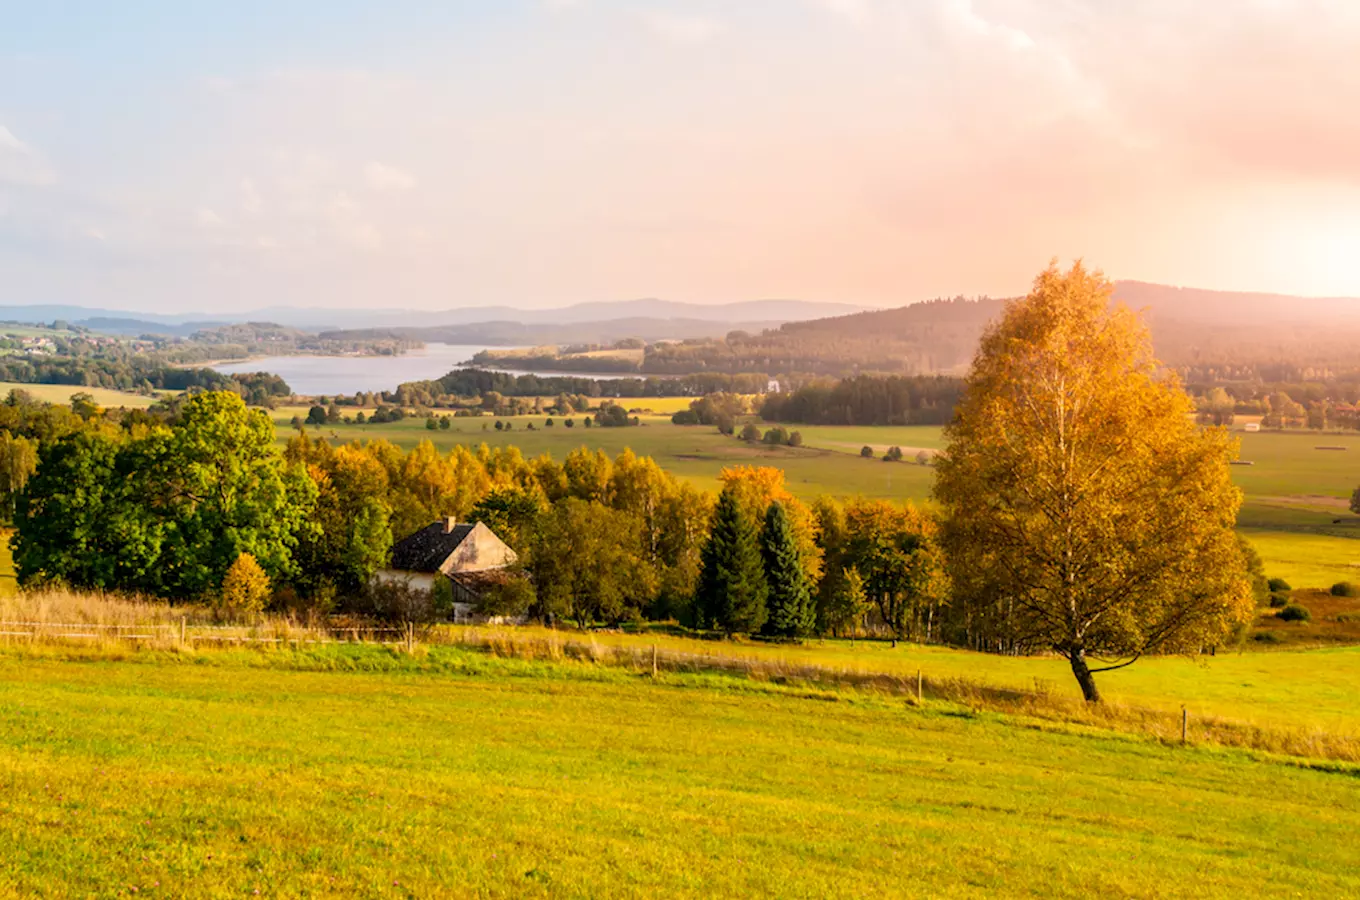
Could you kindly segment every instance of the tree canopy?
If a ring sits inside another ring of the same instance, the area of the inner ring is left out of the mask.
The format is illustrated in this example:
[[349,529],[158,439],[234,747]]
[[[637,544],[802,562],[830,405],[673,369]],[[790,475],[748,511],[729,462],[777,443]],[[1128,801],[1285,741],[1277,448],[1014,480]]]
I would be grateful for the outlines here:
[[[1065,656],[1088,701],[1100,700],[1093,673],[1128,664],[1147,653],[1189,651],[1221,641],[1253,611],[1245,563],[1233,529],[1241,497],[1228,475],[1235,448],[1224,430],[1196,426],[1191,402],[1175,379],[1152,356],[1148,334],[1132,312],[1111,305],[1111,284],[1077,264],[1065,273],[1052,266],[1039,275],[1029,296],[1007,304],[1004,317],[985,334],[938,467],[935,495],[945,513],[944,541],[957,597],[969,606],[969,628],[983,630],[1023,648],[1048,648]],[[1109,659],[1109,666],[1091,669],[1090,657]]]

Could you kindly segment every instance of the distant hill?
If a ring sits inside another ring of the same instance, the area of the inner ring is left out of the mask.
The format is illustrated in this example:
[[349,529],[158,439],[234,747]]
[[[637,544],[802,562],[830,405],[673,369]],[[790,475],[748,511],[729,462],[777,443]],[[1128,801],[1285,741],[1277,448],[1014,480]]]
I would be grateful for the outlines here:
[[[967,370],[983,330],[1004,311],[1004,299],[955,299],[924,302],[898,308],[786,324],[766,332],[737,339],[649,348],[642,371],[659,375],[699,371],[790,373],[842,376],[869,372],[907,374],[958,374]],[[1357,365],[1356,347],[1360,347],[1360,298],[1306,298],[1268,294],[1212,291],[1124,281],[1116,283],[1114,298],[1145,315],[1158,356],[1169,365],[1188,370],[1274,367],[1295,370],[1297,374],[1276,373],[1275,377],[1307,377],[1309,372]]]
[[[223,314],[216,312],[163,315],[61,305],[30,305],[0,306],[0,319],[33,323],[63,320],[107,333],[132,335],[144,333],[186,335],[201,328],[253,321],[266,321],[311,332],[369,329],[432,327],[503,324],[556,327],[631,320],[645,324],[657,339],[670,336],[693,337],[716,335],[738,327],[772,327],[786,322],[834,316],[861,311],[864,307],[847,304],[793,300],[765,300],[713,305],[649,299],[588,303],[552,309],[524,309],[484,306],[441,310],[387,309],[339,309],[274,307]],[[680,322],[663,335],[658,322]],[[619,333],[618,327],[609,329],[620,337],[648,335]],[[710,323],[701,328],[695,323]]]

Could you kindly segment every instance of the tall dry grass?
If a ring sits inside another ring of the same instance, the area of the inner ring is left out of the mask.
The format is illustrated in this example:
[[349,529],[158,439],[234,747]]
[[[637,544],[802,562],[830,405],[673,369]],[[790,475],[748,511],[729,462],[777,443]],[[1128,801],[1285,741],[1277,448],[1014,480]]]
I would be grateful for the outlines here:
[[290,616],[266,614],[242,615],[204,605],[167,603],[161,600],[113,594],[52,589],[0,597],[0,638],[11,641],[76,642],[87,644],[133,644],[164,649],[227,644],[277,646],[349,642],[404,642],[404,629],[359,622],[351,623],[302,622]]

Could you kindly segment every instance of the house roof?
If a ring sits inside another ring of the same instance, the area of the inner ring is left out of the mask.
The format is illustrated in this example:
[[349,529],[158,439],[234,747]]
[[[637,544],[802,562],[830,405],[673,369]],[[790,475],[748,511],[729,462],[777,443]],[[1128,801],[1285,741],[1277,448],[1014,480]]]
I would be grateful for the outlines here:
[[472,524],[454,524],[451,528],[447,522],[442,521],[434,523],[393,545],[391,552],[391,566],[395,569],[413,572],[432,573],[440,571],[440,567],[468,536],[476,526]]

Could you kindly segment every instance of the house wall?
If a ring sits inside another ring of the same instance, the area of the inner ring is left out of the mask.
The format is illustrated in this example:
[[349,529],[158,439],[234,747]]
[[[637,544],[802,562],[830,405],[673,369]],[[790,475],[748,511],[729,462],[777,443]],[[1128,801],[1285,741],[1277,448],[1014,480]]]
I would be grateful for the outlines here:
[[517,561],[517,555],[488,528],[484,525],[479,523],[441,566],[441,570],[449,575],[461,572],[473,572],[506,567]]
[[405,582],[413,588],[433,591],[435,575],[431,573],[420,573],[401,570],[381,569],[374,574],[373,581],[378,584]]

